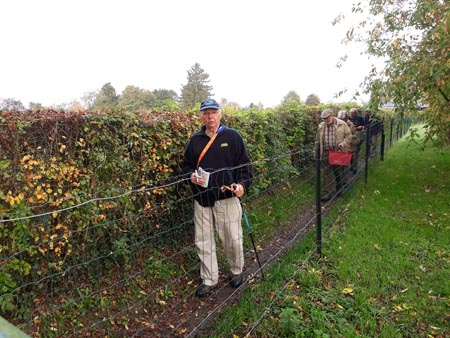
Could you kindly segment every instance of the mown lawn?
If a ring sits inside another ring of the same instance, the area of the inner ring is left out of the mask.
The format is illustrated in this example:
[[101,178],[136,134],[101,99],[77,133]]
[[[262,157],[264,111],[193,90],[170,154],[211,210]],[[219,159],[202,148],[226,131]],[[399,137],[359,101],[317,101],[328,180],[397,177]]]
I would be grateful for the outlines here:
[[323,220],[323,237],[322,258],[315,255],[313,231],[266,273],[266,281],[249,286],[239,304],[224,312],[220,319],[216,321],[213,332],[209,336],[224,337],[450,337],[450,149],[437,149],[428,144],[425,149],[404,139],[386,152],[385,160],[371,163],[367,185],[362,180],[335,202]]

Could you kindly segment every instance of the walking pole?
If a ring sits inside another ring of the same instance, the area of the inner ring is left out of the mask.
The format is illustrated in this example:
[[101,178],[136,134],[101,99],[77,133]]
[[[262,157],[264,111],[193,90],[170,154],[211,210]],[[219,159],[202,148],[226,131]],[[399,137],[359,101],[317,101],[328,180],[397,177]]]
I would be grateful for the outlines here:
[[[242,202],[240,198],[239,199],[245,224],[255,252],[256,257],[262,277],[264,278],[265,277],[262,268],[256,246],[254,240],[252,230],[249,223],[247,215],[242,205]],[[237,184],[233,183],[229,186],[225,185],[221,187],[221,191],[223,192],[227,190],[234,191],[234,188]]]
[[247,230],[253,246],[258,264],[260,269],[263,280],[265,278],[261,263],[259,257],[256,246],[255,245],[254,239],[251,227],[250,226],[247,215],[244,209],[242,209],[243,215],[244,220],[246,225]]

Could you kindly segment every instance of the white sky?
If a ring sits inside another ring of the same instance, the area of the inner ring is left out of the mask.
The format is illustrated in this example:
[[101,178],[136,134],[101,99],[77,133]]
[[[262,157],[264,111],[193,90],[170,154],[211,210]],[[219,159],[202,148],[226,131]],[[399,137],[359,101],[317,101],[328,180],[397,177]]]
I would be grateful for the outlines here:
[[[187,71],[197,62],[209,75],[215,98],[236,102],[243,106],[262,102],[265,108],[279,104],[288,91],[295,90],[303,101],[310,94],[315,92],[323,102],[348,102],[373,63],[355,47],[340,44],[351,22],[333,26],[332,21],[339,13],[350,17],[353,0],[208,0],[1,0],[0,7],[1,50],[0,55],[0,98],[13,98],[19,100],[27,107],[30,102],[53,105],[77,100],[89,91],[98,90],[109,81],[119,95],[128,84],[145,89],[172,89],[180,95],[182,86],[187,83]],[[342,68],[335,67],[339,58],[346,54],[350,57]],[[349,93],[337,99],[332,96],[345,88]]]

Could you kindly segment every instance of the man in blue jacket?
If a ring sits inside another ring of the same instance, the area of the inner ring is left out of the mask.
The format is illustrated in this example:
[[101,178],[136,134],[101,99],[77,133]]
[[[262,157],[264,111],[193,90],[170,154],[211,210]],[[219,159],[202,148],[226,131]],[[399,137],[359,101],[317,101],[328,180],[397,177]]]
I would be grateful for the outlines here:
[[223,245],[225,254],[231,271],[231,285],[236,288],[243,283],[243,275],[244,261],[242,227],[241,223],[242,213],[240,198],[247,192],[253,177],[251,162],[242,137],[236,130],[227,127],[221,123],[222,112],[218,103],[213,99],[207,99],[201,102],[200,112],[204,126],[191,137],[184,153],[183,168],[188,178],[194,197],[194,208],[195,242],[200,262],[200,275],[202,281],[195,292],[198,297],[205,297],[218,282],[219,275],[214,235],[216,230]]

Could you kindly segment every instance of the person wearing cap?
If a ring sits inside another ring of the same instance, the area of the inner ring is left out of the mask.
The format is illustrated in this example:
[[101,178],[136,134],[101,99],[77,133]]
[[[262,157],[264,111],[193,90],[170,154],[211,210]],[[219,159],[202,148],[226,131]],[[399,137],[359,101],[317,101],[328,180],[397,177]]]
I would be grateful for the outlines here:
[[348,115],[347,111],[343,110],[340,110],[337,115],[337,118],[345,122],[346,122],[350,129],[353,134],[356,129],[353,123],[348,119]]
[[[241,221],[242,217],[241,197],[248,191],[253,175],[251,162],[242,137],[236,130],[221,124],[222,113],[219,105],[213,98],[201,101],[200,111],[203,127],[191,137],[184,152],[183,169],[187,176],[194,198],[194,209],[195,243],[200,261],[200,273],[201,281],[196,291],[196,297],[206,297],[219,280],[219,274],[216,250],[215,236],[215,228],[223,245],[225,255],[231,272],[230,283],[235,288],[239,287],[243,282],[244,255],[243,250],[243,238]],[[209,172],[209,179],[206,186],[205,178],[198,174],[199,169]]]
[[[350,129],[351,133],[347,140],[342,147],[341,150],[345,152],[351,152],[354,154],[355,149],[359,146],[360,142],[359,138],[356,133],[356,129],[352,122],[348,119],[348,113],[344,110],[340,110],[337,115],[337,118],[343,121],[347,124]],[[345,181],[344,183],[345,185],[350,171],[350,167],[344,167],[343,170],[344,179]]]
[[321,116],[321,122],[318,127],[315,144],[316,150],[319,150],[319,155],[321,160],[321,164],[324,175],[324,183],[321,201],[325,202],[331,199],[335,193],[340,194],[344,184],[343,175],[343,170],[342,166],[332,165],[328,164],[328,150],[338,150],[349,145],[352,134],[347,124],[343,121],[334,117],[332,109],[329,108],[322,111]]
[[375,156],[377,152],[377,145],[378,135],[382,130],[383,124],[382,126],[382,121],[374,114],[369,110],[371,109],[365,109],[364,112],[364,119],[367,130],[368,130],[370,139],[369,138],[370,144],[369,142],[370,148],[370,157],[375,157]]
[[355,127],[356,131],[361,131],[365,129],[365,127],[364,118],[360,115],[358,114],[358,110],[355,108],[351,108],[349,111],[348,117],[349,121],[351,121]]

